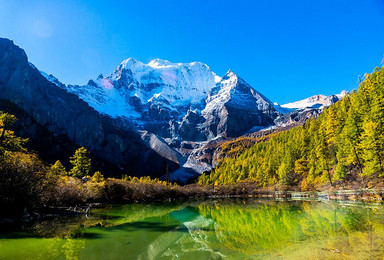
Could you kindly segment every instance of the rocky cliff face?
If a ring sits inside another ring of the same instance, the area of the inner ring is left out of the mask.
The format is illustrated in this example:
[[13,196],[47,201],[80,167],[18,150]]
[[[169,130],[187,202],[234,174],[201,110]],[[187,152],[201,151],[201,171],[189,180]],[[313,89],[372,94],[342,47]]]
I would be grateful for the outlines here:
[[229,70],[226,74],[210,93],[206,100],[206,105],[202,113],[205,121],[202,125],[203,130],[210,139],[218,136],[229,137],[234,137],[242,135],[253,127],[257,126],[261,127],[265,127],[273,124],[273,120],[277,117],[279,113],[275,109],[271,102],[265,97],[254,89],[234,73]]
[[56,136],[62,135],[66,136],[78,146],[85,146],[95,155],[115,165],[124,172],[134,172],[139,175],[161,175],[163,164],[169,164],[171,169],[177,167],[174,163],[170,162],[148,147],[128,121],[117,118],[112,118],[99,113],[76,95],[67,91],[46,79],[34,66],[30,64],[24,51],[6,39],[0,39],[0,85],[1,99],[11,101],[33,118],[39,125],[43,126]]

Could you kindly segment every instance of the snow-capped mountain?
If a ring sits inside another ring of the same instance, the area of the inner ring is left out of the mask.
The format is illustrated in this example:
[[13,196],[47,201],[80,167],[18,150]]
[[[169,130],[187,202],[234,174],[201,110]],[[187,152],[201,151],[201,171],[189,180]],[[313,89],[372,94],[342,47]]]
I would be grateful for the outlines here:
[[[205,64],[199,62],[185,63],[173,63],[167,60],[155,59],[146,64],[130,57],[121,63],[111,74],[105,77],[101,75],[84,86],[63,85],[54,76],[42,73],[48,80],[67,91],[76,95],[100,113],[109,117],[122,119],[135,126],[146,146],[164,158],[181,166],[172,176],[176,179],[186,181],[188,178],[211,168],[211,162],[206,160],[210,155],[209,144],[227,138],[240,136],[248,132],[257,131],[261,129],[284,127],[302,122],[307,118],[317,116],[322,107],[327,106],[342,98],[346,93],[327,97],[322,95],[314,96],[304,100],[283,105],[274,104],[236,74],[230,70],[224,76],[220,77]],[[309,112],[300,111],[309,107],[314,110]],[[192,146],[194,149],[185,149]]]
[[208,66],[199,62],[185,63],[172,63],[166,60],[156,59],[145,64],[132,58],[129,58],[121,63],[109,76],[105,77],[100,76],[94,80],[90,80],[86,86],[68,86],[69,91],[77,95],[98,111],[113,117],[124,117],[137,120],[141,119],[143,106],[148,105],[152,106],[160,105],[162,109],[169,113],[174,112],[178,113],[180,109],[186,112],[188,108],[200,105],[208,93],[220,79]]
[[[221,78],[206,65],[200,62],[184,63],[173,63],[169,61],[158,59],[153,60],[146,64],[131,58],[121,63],[111,74],[105,77],[101,75],[84,86],[72,85],[65,86],[53,76],[42,72],[42,75],[57,86],[77,96],[101,114],[111,118],[125,121],[134,127],[147,147],[169,161],[182,166],[173,177],[176,179],[185,180],[211,167],[209,163],[195,159],[205,157],[199,153],[205,153],[205,149],[199,151],[199,147],[204,147],[205,142],[219,138],[237,137],[256,127],[260,129],[273,125],[274,120],[279,115],[271,101],[230,70]],[[194,146],[192,150],[186,151],[185,147]]]
[[205,97],[207,93],[220,79],[208,66],[200,62],[184,63],[173,63],[166,60],[157,59],[150,61],[147,65],[132,58],[129,58],[116,68],[114,72],[106,78],[110,80],[115,84],[117,88],[122,88],[129,91],[131,95],[138,97],[142,103],[149,102],[156,102],[156,100],[163,99],[173,107],[182,106],[187,102],[193,104],[200,101]]
[[[105,114],[113,118],[123,118],[131,122],[141,130],[146,130],[172,140],[204,141],[219,136],[229,136],[234,137],[242,134],[256,125],[263,127],[272,124],[277,113],[270,101],[230,70],[222,77],[217,76],[207,65],[199,62],[185,63],[173,63],[167,60],[155,59],[146,64],[130,57],[121,63],[111,74],[105,77],[101,75],[84,86],[70,85],[66,88],[69,92],[77,95],[100,113]],[[53,76],[42,73],[46,78],[52,82]]]
[[275,106],[282,108],[281,112],[289,112],[297,109],[312,108],[317,108],[321,109],[329,106],[340,100],[345,96],[349,93],[348,92],[344,90],[339,94],[327,96],[323,95],[315,95],[305,99],[294,102],[281,105],[275,104]]
[[279,104],[275,103],[275,109],[281,113],[274,121],[274,125],[272,128],[276,129],[282,127],[291,127],[299,125],[304,124],[307,119],[312,118],[316,118],[323,110],[325,108],[335,103],[345,97],[349,93],[344,90],[339,94],[327,96],[323,95],[315,95],[305,99],[290,103],[285,104],[280,106]]

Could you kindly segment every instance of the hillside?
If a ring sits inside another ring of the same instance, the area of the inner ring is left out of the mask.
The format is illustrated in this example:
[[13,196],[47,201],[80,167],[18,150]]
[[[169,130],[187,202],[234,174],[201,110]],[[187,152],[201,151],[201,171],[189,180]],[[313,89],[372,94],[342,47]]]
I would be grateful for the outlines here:
[[220,185],[245,181],[254,183],[260,186],[298,187],[302,190],[311,190],[327,183],[331,186],[342,185],[349,181],[355,181],[359,177],[365,185],[381,182],[384,175],[384,68],[376,68],[372,74],[366,74],[357,91],[348,95],[341,101],[330,106],[316,119],[309,120],[302,126],[278,133],[274,133],[264,140],[259,142],[236,157],[228,156],[213,170],[209,173],[203,174],[199,179],[199,183]]

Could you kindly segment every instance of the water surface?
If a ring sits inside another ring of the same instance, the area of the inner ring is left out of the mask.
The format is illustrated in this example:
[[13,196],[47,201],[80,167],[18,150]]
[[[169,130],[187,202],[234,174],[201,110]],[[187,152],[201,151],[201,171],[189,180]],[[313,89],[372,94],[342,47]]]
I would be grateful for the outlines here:
[[0,226],[0,259],[155,259],[328,259],[382,259],[384,254],[384,207],[380,205],[348,204],[302,201],[287,202],[270,200],[250,199],[214,200],[197,202],[117,205],[111,205],[101,209],[92,209],[89,217],[82,216],[53,218],[39,222]]

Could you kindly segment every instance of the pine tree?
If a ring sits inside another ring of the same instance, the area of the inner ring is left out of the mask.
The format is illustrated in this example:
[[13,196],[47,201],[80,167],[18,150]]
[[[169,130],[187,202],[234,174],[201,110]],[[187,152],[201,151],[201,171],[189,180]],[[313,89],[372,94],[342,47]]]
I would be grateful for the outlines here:
[[101,183],[105,182],[105,178],[104,177],[101,173],[100,171],[96,171],[92,177],[91,176],[91,180],[92,182]]
[[57,160],[51,167],[49,173],[50,176],[53,177],[62,176],[67,175],[67,172],[65,168],[59,160]]
[[348,173],[346,165],[342,162],[339,162],[336,167],[335,169],[334,178],[337,180],[345,180],[346,177]]
[[69,173],[72,176],[81,178],[88,175],[91,169],[91,160],[89,157],[89,153],[86,148],[82,147],[78,149],[75,152],[74,156],[70,158],[70,162],[73,166]]
[[17,120],[15,116],[7,113],[4,113],[0,111],[0,156],[4,154],[7,151],[11,152],[22,151],[26,151],[25,147],[24,149],[24,144],[26,143],[28,139],[21,138],[16,136],[14,132],[8,128],[17,121],[15,120]]
[[295,161],[295,165],[294,170],[296,174],[303,176],[307,176],[309,172],[308,165],[308,161],[302,158]]
[[1,146],[5,138],[5,134],[8,129],[9,126],[15,123],[16,119],[17,118],[13,115],[6,113],[0,112],[0,128],[2,128],[0,135],[0,144]]
[[364,131],[362,136],[361,147],[363,151],[364,167],[364,174],[369,176],[379,172],[379,175],[383,175],[382,155],[383,151],[380,149],[381,145],[380,140],[378,136],[379,129],[379,123],[370,121],[363,124],[363,131]]

